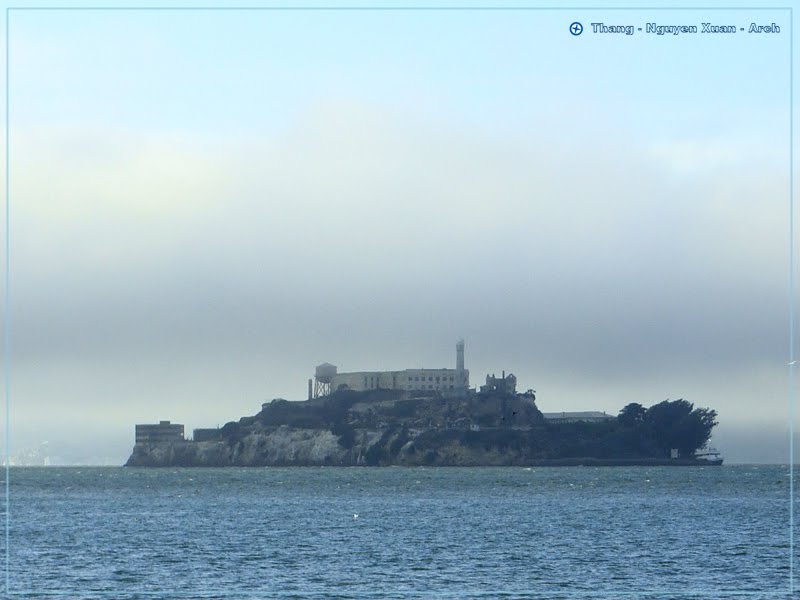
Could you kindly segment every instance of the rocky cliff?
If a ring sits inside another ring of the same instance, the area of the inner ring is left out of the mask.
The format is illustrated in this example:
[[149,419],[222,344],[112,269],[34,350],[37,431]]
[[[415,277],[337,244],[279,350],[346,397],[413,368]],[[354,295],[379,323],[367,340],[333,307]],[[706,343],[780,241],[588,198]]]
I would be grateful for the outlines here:
[[[619,417],[602,423],[553,423],[545,421],[532,394],[474,393],[459,397],[446,397],[433,393],[376,390],[368,392],[341,391],[322,398],[300,402],[277,399],[265,405],[258,414],[225,424],[210,440],[136,444],[126,466],[362,466],[492,466],[570,464],[709,464],[692,458],[694,451],[706,442],[715,423],[716,412],[697,408],[685,401],[663,402],[645,410],[641,405],[628,405]],[[670,448],[681,448],[682,460],[669,460]]]
[[219,438],[202,442],[137,443],[128,461],[127,466],[226,466],[401,465],[499,465],[522,464],[534,457],[537,445],[535,431],[544,427],[544,422],[532,396],[496,394],[446,398],[438,395],[414,395],[407,392],[379,390],[371,392],[339,392],[324,398],[300,402],[276,399],[255,416],[229,423],[219,430]]

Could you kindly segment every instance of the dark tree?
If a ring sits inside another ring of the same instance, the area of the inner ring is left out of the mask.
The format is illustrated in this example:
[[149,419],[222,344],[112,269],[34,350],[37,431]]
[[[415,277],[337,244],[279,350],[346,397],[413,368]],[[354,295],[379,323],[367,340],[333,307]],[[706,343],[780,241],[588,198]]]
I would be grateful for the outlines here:
[[647,410],[645,407],[638,403],[630,403],[621,410],[618,416],[618,420],[620,424],[631,427],[640,424],[644,421]]
[[683,399],[672,401],[666,400],[651,407],[647,410],[644,419],[644,424],[651,441],[659,454],[667,456],[671,448],[677,448],[682,456],[691,456],[709,440],[713,428],[717,423],[716,419],[717,413],[713,410],[705,408],[694,409],[693,404]]

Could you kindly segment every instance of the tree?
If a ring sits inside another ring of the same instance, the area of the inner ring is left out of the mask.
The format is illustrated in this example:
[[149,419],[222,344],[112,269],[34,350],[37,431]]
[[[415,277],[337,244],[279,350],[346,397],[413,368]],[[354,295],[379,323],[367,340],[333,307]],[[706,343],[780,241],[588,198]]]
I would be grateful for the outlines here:
[[671,448],[677,448],[682,456],[691,456],[709,440],[712,429],[717,423],[716,418],[717,414],[715,410],[704,408],[695,409],[692,403],[682,399],[672,401],[666,400],[647,409],[644,419],[644,424],[655,447],[660,454],[668,455]]
[[619,423],[625,426],[633,427],[643,422],[647,411],[647,409],[638,403],[630,403],[621,410],[617,418]]
[[698,408],[693,410],[684,422],[684,433],[681,439],[681,443],[677,447],[688,454],[693,454],[707,443],[710,438],[713,427],[717,425],[717,414],[715,410],[706,408]]

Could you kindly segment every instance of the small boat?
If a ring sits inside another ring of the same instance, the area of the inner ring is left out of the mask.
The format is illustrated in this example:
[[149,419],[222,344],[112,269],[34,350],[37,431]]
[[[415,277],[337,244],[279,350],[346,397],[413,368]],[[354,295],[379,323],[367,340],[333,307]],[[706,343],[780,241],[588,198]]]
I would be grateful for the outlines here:
[[705,446],[700,449],[694,454],[694,458],[710,465],[721,465],[723,461],[719,451],[715,448],[710,446]]

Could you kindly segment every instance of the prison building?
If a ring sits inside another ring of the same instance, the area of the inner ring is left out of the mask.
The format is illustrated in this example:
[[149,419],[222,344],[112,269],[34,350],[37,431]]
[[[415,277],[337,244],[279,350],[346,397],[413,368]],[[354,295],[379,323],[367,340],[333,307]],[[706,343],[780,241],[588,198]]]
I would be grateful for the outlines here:
[[184,441],[184,425],[180,424],[174,424],[168,421],[161,421],[157,424],[137,424],[135,427],[135,443],[149,443],[172,442]]
[[379,389],[421,390],[444,390],[467,389],[469,384],[468,379],[468,371],[464,370],[460,372],[454,369],[408,369],[400,371],[388,371],[339,373],[332,379],[331,389],[335,391],[345,389],[361,391]]
[[469,389],[469,371],[464,368],[464,343],[461,339],[456,346],[456,368],[426,369],[409,369],[394,371],[362,371],[337,373],[337,367],[326,362],[316,368],[316,383],[313,389],[309,381],[309,397],[318,397],[335,391],[346,390],[363,391],[381,389],[418,391],[465,392]]

